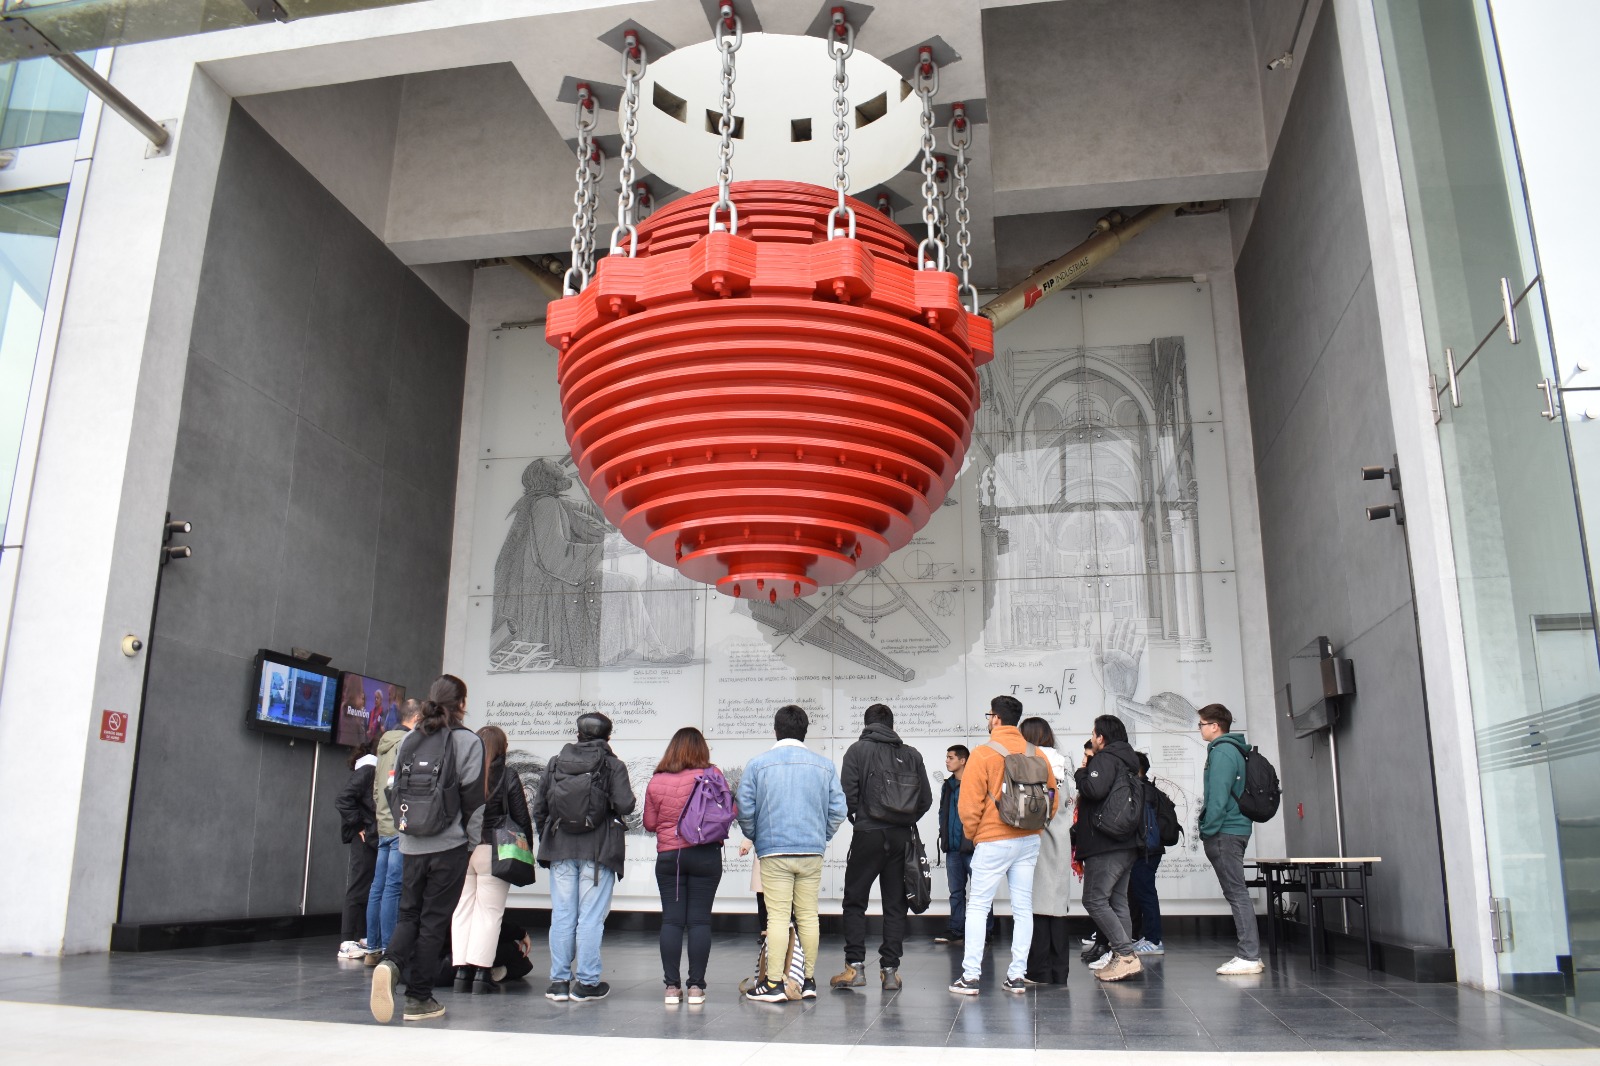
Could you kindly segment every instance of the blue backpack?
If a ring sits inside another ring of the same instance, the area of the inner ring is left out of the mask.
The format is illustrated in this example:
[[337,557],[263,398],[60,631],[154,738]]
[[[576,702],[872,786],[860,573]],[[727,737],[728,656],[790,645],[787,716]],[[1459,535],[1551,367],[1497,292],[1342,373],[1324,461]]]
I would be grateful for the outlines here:
[[734,796],[721,772],[713,766],[699,774],[678,821],[677,832],[684,843],[692,846],[724,841],[737,814]]

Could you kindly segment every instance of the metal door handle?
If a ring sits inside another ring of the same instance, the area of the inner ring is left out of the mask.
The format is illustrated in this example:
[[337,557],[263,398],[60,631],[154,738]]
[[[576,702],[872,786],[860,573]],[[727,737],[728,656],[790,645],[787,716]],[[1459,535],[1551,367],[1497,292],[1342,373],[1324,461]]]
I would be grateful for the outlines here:
[[1511,345],[1519,344],[1520,336],[1516,316],[1516,301],[1513,294],[1509,278],[1503,276],[1500,280],[1500,290],[1503,306],[1504,318],[1508,340]]
[[1457,371],[1452,348],[1447,347],[1445,351],[1447,374],[1447,383],[1450,394],[1452,407],[1458,408],[1462,406],[1459,394]]
[[1553,422],[1558,416],[1557,401],[1558,386],[1550,379],[1546,378],[1536,384],[1536,388],[1544,392],[1545,396],[1544,409],[1540,411],[1541,416]]

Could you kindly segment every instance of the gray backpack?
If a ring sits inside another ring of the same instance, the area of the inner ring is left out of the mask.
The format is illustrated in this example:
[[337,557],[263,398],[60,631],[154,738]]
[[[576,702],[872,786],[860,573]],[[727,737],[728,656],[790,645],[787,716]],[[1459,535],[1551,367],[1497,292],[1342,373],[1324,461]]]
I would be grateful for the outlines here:
[[985,745],[1003,756],[1002,780],[999,793],[991,796],[1001,821],[1014,828],[1037,831],[1046,828],[1051,816],[1050,769],[1047,761],[1032,744],[1027,744],[1023,753],[1011,753],[999,742],[991,741]]

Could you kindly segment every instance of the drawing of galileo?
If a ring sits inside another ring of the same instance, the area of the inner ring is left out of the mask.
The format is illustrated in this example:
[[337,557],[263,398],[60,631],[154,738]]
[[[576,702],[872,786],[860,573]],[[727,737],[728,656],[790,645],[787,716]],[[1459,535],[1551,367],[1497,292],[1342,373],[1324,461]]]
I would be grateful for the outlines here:
[[506,624],[518,641],[544,642],[550,655],[564,667],[581,668],[599,666],[602,573],[606,527],[589,506],[562,495],[574,483],[559,463],[542,457],[529,463],[521,477],[524,493],[508,513],[512,523],[494,565],[494,625]]

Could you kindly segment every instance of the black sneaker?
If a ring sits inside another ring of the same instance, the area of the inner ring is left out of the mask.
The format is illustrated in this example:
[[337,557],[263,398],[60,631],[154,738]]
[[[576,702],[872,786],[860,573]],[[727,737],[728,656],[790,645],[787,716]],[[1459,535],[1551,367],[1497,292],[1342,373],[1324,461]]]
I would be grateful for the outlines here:
[[547,999],[558,1002],[568,1001],[570,997],[570,983],[566,981],[553,981],[549,986],[545,994]]
[[1002,989],[1008,992],[1020,994],[1026,992],[1030,984],[1025,978],[1012,978],[1008,977],[1002,984]]
[[388,959],[380,960],[374,970],[370,994],[370,1010],[375,1020],[382,1024],[387,1024],[392,1021],[395,1010],[395,986],[398,982],[399,972],[397,965]]
[[934,937],[933,942],[940,945],[949,944],[960,944],[964,942],[964,937],[961,933],[945,932]]
[[455,968],[453,983],[453,990],[458,993],[472,993],[475,972],[475,968],[468,966],[459,966]]
[[817,999],[817,986],[814,978],[805,978],[801,986],[801,998],[806,999]]
[[949,985],[949,991],[959,994],[974,996],[979,995],[978,979],[969,979],[963,976]]
[[583,1001],[604,999],[609,995],[610,987],[607,982],[601,981],[593,985],[587,985],[576,981],[572,983],[569,996],[571,1001]]
[[445,1008],[431,996],[425,999],[418,999],[407,995],[405,1001],[403,1019],[407,1021],[417,1021],[440,1017],[445,1014]]
[[785,1002],[789,998],[783,982],[775,982],[764,978],[746,993],[746,999],[765,1002]]
[[474,977],[471,983],[471,991],[475,994],[497,993],[501,991],[501,986],[493,977],[489,968],[476,968]]

